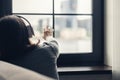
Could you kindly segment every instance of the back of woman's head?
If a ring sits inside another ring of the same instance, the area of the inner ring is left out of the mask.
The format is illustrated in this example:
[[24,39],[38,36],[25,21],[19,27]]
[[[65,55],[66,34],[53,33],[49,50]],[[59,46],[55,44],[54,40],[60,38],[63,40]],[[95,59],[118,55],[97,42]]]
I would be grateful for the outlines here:
[[18,55],[24,52],[24,50],[28,47],[26,46],[30,44],[29,39],[28,32],[25,24],[22,19],[21,19],[18,17],[13,15],[9,15],[9,16],[2,17],[0,20],[0,52],[3,54],[0,54],[6,57]]

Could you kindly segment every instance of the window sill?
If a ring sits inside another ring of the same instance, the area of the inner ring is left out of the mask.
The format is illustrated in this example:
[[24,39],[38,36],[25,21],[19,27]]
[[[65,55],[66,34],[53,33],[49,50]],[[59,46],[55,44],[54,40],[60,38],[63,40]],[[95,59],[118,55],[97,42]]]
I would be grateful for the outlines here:
[[87,66],[83,67],[85,66],[82,66],[78,67],[58,67],[58,71],[59,75],[72,75],[85,74],[112,74],[112,68],[108,66]]

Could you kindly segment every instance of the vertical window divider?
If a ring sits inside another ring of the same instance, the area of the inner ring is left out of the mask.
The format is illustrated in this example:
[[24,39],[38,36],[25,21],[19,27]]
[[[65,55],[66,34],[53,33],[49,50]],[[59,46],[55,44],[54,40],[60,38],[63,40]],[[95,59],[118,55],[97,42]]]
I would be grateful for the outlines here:
[[53,16],[52,14],[53,22],[53,37],[55,37],[55,23],[54,25],[55,21],[54,23],[55,19],[55,18],[54,14],[55,16],[54,10],[54,0],[53,1]]

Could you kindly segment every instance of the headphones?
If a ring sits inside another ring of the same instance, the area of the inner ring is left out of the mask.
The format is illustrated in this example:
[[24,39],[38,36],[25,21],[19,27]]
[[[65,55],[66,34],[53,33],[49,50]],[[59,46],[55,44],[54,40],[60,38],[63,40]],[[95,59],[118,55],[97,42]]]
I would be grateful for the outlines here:
[[18,16],[17,14],[18,19],[19,18],[24,22],[25,20],[28,24],[29,25],[25,25],[26,29],[28,33],[28,36],[29,38],[35,35],[32,27],[30,23],[25,17],[21,16]]
[[[30,25],[25,25],[26,29],[26,33],[27,32],[29,38],[33,38],[34,35],[35,36],[33,29],[30,23],[25,17],[21,16],[16,16],[19,18],[25,23],[24,20]],[[37,39],[38,41],[36,44],[36,45],[39,44],[40,40],[41,39]],[[36,37],[34,37],[34,38],[35,38]]]

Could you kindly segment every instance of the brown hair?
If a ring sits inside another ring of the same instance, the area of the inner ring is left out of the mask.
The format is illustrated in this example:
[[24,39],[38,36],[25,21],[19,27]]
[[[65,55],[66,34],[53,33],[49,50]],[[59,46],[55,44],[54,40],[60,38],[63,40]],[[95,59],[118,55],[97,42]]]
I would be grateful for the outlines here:
[[18,17],[14,15],[11,15],[3,17],[0,19],[0,48],[1,56],[7,58],[5,57],[9,58],[18,56],[24,53],[27,49],[30,44],[28,31],[25,24],[22,19],[21,19]]

